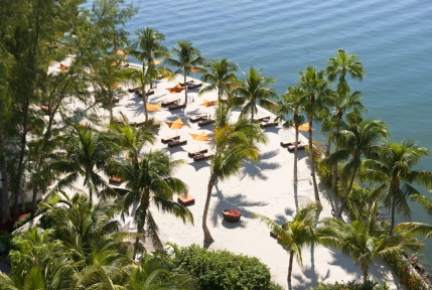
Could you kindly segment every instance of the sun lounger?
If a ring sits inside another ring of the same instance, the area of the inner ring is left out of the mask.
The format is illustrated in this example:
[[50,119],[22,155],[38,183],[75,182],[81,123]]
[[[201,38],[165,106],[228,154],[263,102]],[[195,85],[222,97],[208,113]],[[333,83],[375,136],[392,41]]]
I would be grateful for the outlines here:
[[47,114],[51,113],[52,111],[52,107],[51,107],[48,105],[41,105],[40,107],[42,111],[46,113]]
[[255,121],[261,122],[263,121],[268,122],[270,120],[270,116],[264,116],[266,117],[254,118]]
[[128,92],[132,93],[135,92],[141,88],[142,87],[136,87],[134,88],[128,88]]
[[198,122],[199,127],[200,126],[202,126],[213,123],[216,121],[213,119],[207,118],[205,119],[204,119]]
[[202,150],[192,151],[188,152],[188,157],[192,158],[197,155],[205,153],[209,152],[208,151],[208,149],[200,149]]
[[171,105],[167,108],[169,108],[169,110],[173,110],[186,107],[186,103],[178,103],[180,104],[175,104]]
[[162,102],[161,106],[163,107],[167,107],[178,102],[178,99],[173,99],[169,100]]
[[[298,146],[298,150],[304,149],[307,145],[299,142]],[[288,146],[288,151],[291,152],[295,150],[295,145],[292,145]]]
[[166,144],[172,141],[177,140],[181,137],[179,136],[171,136],[173,137],[162,138],[161,141],[164,144]]
[[206,160],[214,156],[214,155],[210,153],[207,153],[203,154],[198,154],[193,157],[193,158],[195,162],[199,161]]
[[187,86],[188,90],[190,90],[201,87],[202,85],[202,83],[197,83],[199,84],[191,84]]
[[[154,90],[149,90],[146,92],[146,96],[149,96],[154,94]],[[141,92],[137,90],[138,91],[134,91],[141,97],[142,97],[142,93]]]
[[266,122],[262,122],[260,123],[260,127],[265,128],[265,127],[276,126],[278,125],[278,122],[276,121],[270,121]]
[[171,147],[179,146],[187,144],[187,140],[174,140],[170,142],[168,142],[168,147],[173,148]]
[[193,196],[188,193],[187,194],[178,196],[178,200],[177,198],[178,203],[179,203],[185,206],[192,205],[195,203],[195,200]]
[[[281,147],[286,148],[288,148],[288,146],[293,146],[295,143],[295,141],[281,141],[280,143]],[[300,142],[299,140],[299,144],[302,144],[301,140]]]
[[197,122],[207,117],[207,115],[205,114],[200,114],[202,115],[198,115],[192,116],[189,118],[191,122]]
[[[187,81],[186,84],[187,86],[188,84],[188,86],[193,84],[194,82],[194,80],[189,80],[191,81]],[[183,88],[185,84],[184,83],[180,83],[180,84]]]
[[112,103],[117,103],[121,100],[117,97],[113,97],[112,99]]
[[110,178],[109,176],[109,183],[114,183],[119,184],[123,182],[123,180],[119,177],[115,176],[111,176]]

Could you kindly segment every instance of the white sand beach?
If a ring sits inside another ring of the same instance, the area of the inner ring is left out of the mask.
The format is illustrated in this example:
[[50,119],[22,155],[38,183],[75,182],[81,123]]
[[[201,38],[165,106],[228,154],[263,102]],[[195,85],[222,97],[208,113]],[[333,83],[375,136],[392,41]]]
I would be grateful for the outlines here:
[[[251,217],[252,212],[265,215],[281,223],[295,214],[296,208],[314,200],[313,190],[308,158],[304,150],[299,151],[299,180],[297,187],[293,182],[293,164],[294,154],[279,145],[281,141],[294,140],[294,130],[283,129],[279,126],[272,126],[264,129],[267,137],[267,144],[261,146],[261,159],[258,163],[247,162],[239,175],[219,182],[214,189],[210,207],[208,225],[215,241],[209,246],[210,250],[224,249],[240,254],[256,257],[270,268],[273,280],[288,289],[287,276],[289,256],[271,235],[268,226],[259,220]],[[189,117],[200,114],[213,114],[214,109],[200,106],[204,100],[212,101],[217,99],[216,91],[198,97],[198,88],[188,92],[190,102],[185,109],[169,110],[164,108],[148,115],[158,121],[173,121],[179,118],[189,126],[176,130],[172,130],[162,122],[155,145],[145,149],[165,148],[173,158],[185,160],[185,164],[174,174],[188,184],[190,193],[195,199],[195,204],[188,206],[194,217],[194,224],[184,224],[172,215],[160,213],[155,207],[152,211],[160,230],[162,241],[174,243],[180,246],[187,246],[193,244],[203,245],[202,218],[209,176],[209,161],[194,162],[187,152],[207,148],[211,151],[209,142],[194,141],[188,133],[198,133],[204,130],[211,135],[212,124],[208,124],[200,128],[197,123],[190,122]],[[321,246],[303,250],[303,270],[294,260],[292,283],[292,289],[304,289],[316,285],[318,281],[328,282],[362,280],[362,273],[350,258],[344,256],[341,252]],[[124,93],[119,95],[120,100],[114,107],[114,115],[118,117],[120,112],[124,113],[130,121],[137,122],[144,120],[142,99],[126,90],[133,85],[123,85]],[[157,82],[155,93],[148,98],[148,103],[155,104],[173,98],[184,100],[184,92],[172,95],[165,89],[183,81],[183,76],[178,76],[176,80],[171,81],[163,80]],[[387,281],[391,289],[402,289],[388,267],[380,263],[372,266],[370,270],[370,278],[383,282]],[[102,122],[108,123],[109,111],[101,107],[90,110],[83,104],[78,102],[68,104],[69,112],[93,113],[102,118]],[[332,216],[333,195],[320,186],[320,195],[323,208],[319,219]],[[171,148],[161,143],[160,139],[177,133],[187,140],[187,144]],[[238,209],[241,213],[241,220],[235,224],[223,221],[221,211],[225,209]],[[270,116],[270,112],[260,109],[257,117]],[[233,118],[238,117],[239,110],[233,113]],[[84,119],[92,123],[91,117]],[[307,143],[305,136],[300,137]],[[197,84],[202,81],[194,80]]]

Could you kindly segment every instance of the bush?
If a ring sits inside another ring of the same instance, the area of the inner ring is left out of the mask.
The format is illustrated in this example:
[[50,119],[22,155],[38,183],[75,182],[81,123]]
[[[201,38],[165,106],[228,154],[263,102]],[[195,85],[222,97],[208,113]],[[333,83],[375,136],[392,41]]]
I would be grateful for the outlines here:
[[272,282],[270,272],[267,266],[261,263],[258,259],[240,255],[237,255],[227,251],[210,251],[193,244],[192,246],[184,248],[178,248],[174,246],[174,255],[172,260],[173,272],[191,275],[197,279],[201,290],[235,289],[244,290],[242,289],[253,290],[280,290],[284,288]]
[[309,288],[309,290],[387,290],[389,289],[387,285],[386,284],[382,285],[378,285],[378,282],[372,281],[368,281],[364,284],[362,283],[358,283],[354,281],[352,281],[345,284],[340,284],[337,282],[334,284],[327,284],[319,283],[317,287],[313,288]]

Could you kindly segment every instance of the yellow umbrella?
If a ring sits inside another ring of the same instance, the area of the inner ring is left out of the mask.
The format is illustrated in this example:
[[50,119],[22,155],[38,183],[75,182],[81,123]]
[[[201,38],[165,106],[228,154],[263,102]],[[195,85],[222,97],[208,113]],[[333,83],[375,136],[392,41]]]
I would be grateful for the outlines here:
[[183,123],[181,119],[182,118],[178,118],[176,121],[172,122],[165,122],[171,130],[172,129],[180,129],[184,127],[185,126],[187,126],[187,124]]
[[[301,125],[300,125],[298,129],[301,131],[303,131],[308,132],[309,130],[309,123],[305,123]],[[314,129],[312,128],[312,130],[316,130]]]
[[152,63],[153,65],[157,65],[161,63],[163,60],[153,60]]
[[155,105],[147,103],[146,106],[148,112],[153,112],[157,111],[161,109],[161,104],[163,103],[153,104]]
[[201,105],[201,106],[210,107],[215,105],[219,102],[217,101],[210,101],[204,100],[204,101]]
[[201,71],[202,68],[200,67],[192,67],[191,69],[190,67],[190,72],[195,73]]
[[119,56],[125,56],[126,54],[124,51],[120,50],[116,50],[116,54]]
[[191,134],[191,133],[188,135],[192,136],[193,139],[197,141],[208,141],[212,139],[213,138],[209,136],[206,134],[207,133],[203,131],[199,134]]
[[171,88],[167,88],[167,90],[171,93],[178,93],[183,91],[185,89],[178,83],[177,82],[176,86],[175,86]]

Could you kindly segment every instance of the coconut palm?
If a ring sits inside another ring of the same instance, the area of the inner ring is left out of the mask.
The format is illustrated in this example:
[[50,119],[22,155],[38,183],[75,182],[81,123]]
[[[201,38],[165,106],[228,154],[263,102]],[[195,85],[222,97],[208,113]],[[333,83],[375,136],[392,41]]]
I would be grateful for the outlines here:
[[[300,125],[304,123],[304,116],[300,115],[303,110],[303,99],[305,94],[300,87],[296,86],[288,87],[286,94],[282,95],[280,100],[278,103],[277,120],[284,120],[283,127],[287,128],[293,126],[295,130],[295,139],[294,162],[294,182],[297,182],[297,176],[298,174],[297,169],[298,149],[298,145],[299,129]],[[291,118],[286,120],[286,116],[290,114],[294,115],[291,120]]]
[[202,89],[199,94],[202,94],[209,91],[213,90],[217,90],[219,103],[225,95],[230,93],[237,81],[236,72],[237,68],[234,64],[229,62],[225,57],[220,60],[218,58],[209,61],[204,65],[204,70],[202,76],[202,80],[211,84]]
[[358,61],[358,56],[349,54],[343,49],[338,49],[336,52],[336,56],[328,59],[327,62],[328,66],[326,68],[325,72],[328,77],[330,81],[334,82],[339,75],[338,88],[347,85],[346,79],[346,75],[349,74],[353,79],[357,79],[362,80],[365,73],[362,63]]
[[418,251],[423,245],[418,239],[405,235],[396,235],[390,236],[384,230],[377,226],[376,219],[378,211],[378,202],[373,202],[368,208],[366,213],[360,218],[354,218],[351,222],[346,224],[341,220],[334,218],[323,220],[324,227],[320,228],[319,234],[321,243],[341,250],[343,254],[352,258],[361,269],[363,273],[364,284],[368,279],[370,264],[376,259],[395,254],[401,255],[406,251]]
[[311,163],[311,172],[313,183],[315,199],[316,201],[320,201],[318,193],[315,171],[315,157],[312,138],[313,121],[316,116],[322,114],[321,111],[326,109],[326,105],[329,103],[327,82],[324,78],[324,71],[317,72],[316,67],[307,67],[304,72],[299,72],[300,78],[298,83],[304,92],[305,90],[305,96],[303,99],[303,106],[305,114],[307,115],[309,128],[308,132],[309,140],[309,152]]
[[218,181],[223,180],[239,172],[242,164],[245,160],[250,159],[256,162],[259,156],[259,151],[257,147],[257,143],[265,143],[265,139],[264,134],[258,125],[245,118],[240,118],[236,123],[232,124],[228,123],[230,108],[226,103],[220,103],[217,108],[216,121],[214,129],[214,137],[213,141],[215,152],[210,162],[210,176],[207,189],[207,193],[203,216],[202,226],[204,234],[204,243],[212,243],[214,240],[207,226],[207,219],[210,202],[213,188]]
[[350,178],[350,180],[338,214],[340,216],[345,208],[352,189],[355,178],[357,175],[363,160],[376,147],[377,142],[381,139],[388,136],[388,131],[387,127],[383,122],[376,120],[363,120],[356,118],[349,123],[344,125],[339,133],[335,137],[338,150],[330,155],[325,161],[327,163],[332,165],[339,161],[348,160],[343,169],[342,175]]
[[262,74],[262,69],[258,71],[253,67],[251,67],[244,80],[240,80],[238,87],[235,91],[238,95],[244,105],[241,113],[242,115],[249,114],[252,121],[254,119],[254,115],[257,113],[258,109],[257,107],[258,105],[264,108],[273,110],[277,107],[275,103],[270,100],[272,98],[276,98],[277,96],[275,90],[268,87],[272,84],[276,83],[276,79],[267,77]]
[[322,208],[319,202],[311,203],[304,207],[298,209],[297,213],[293,216],[292,221],[287,221],[282,226],[277,224],[271,219],[265,216],[259,215],[255,215],[267,224],[276,236],[280,243],[289,254],[289,262],[287,280],[291,281],[293,259],[296,258],[298,264],[303,268],[302,257],[302,250],[308,247],[318,244],[319,242],[315,223],[316,215]]
[[[394,231],[407,231],[413,234],[419,234],[424,235],[425,238],[432,238],[432,225],[430,224],[418,222],[406,222],[404,223],[400,223],[394,227]],[[424,207],[429,215],[432,215],[432,199],[420,194],[413,194],[410,198],[418,203]]]
[[201,57],[199,50],[194,47],[191,42],[182,41],[178,41],[177,46],[172,49],[173,53],[177,56],[177,59],[172,59],[172,58],[168,60],[169,64],[173,66],[178,67],[178,70],[173,73],[176,74],[183,73],[184,81],[185,100],[185,104],[189,103],[188,102],[188,97],[187,93],[188,89],[186,83],[187,77],[190,72],[198,71],[201,69],[199,65],[201,65],[204,61],[203,57]]
[[[187,192],[187,185],[179,179],[172,176],[174,170],[184,163],[182,160],[174,160],[163,150],[150,151],[149,153],[140,156],[141,142],[131,143],[127,149],[129,154],[129,161],[121,162],[114,160],[110,160],[107,169],[108,173],[122,178],[126,184],[127,192],[124,199],[124,213],[129,215],[129,210],[132,205],[136,211],[132,213],[134,221],[137,226],[138,235],[135,242],[135,255],[138,251],[140,238],[145,240],[149,238],[156,249],[162,249],[162,243],[159,238],[158,233],[158,227],[150,209],[150,204],[153,203],[164,212],[168,212],[185,221],[193,222],[192,215],[188,209],[172,200],[175,193],[183,194]],[[140,139],[134,137],[135,141]]]
[[[64,187],[70,185],[77,180],[79,176],[83,176],[84,180],[83,185],[88,188],[89,198],[89,203],[92,204],[93,194],[97,194],[100,199],[104,200],[109,197],[116,197],[115,191],[110,187],[108,183],[100,174],[105,164],[115,153],[115,151],[111,143],[107,140],[103,134],[89,128],[74,125],[64,139],[64,148],[66,152],[61,159],[49,163],[45,169],[49,171],[53,170],[66,175],[60,179],[53,191],[60,190]],[[102,192],[100,190],[100,188],[106,189]]]
[[391,211],[391,217],[390,234],[392,234],[395,223],[395,216],[396,210],[401,213],[406,217],[410,218],[411,212],[406,198],[413,194],[419,194],[418,188],[417,190],[414,184],[429,186],[432,184],[432,172],[421,170],[415,170],[414,168],[424,157],[428,156],[429,150],[423,147],[419,147],[416,142],[408,141],[403,141],[400,143],[387,143],[382,146],[374,158],[368,159],[365,163],[367,170],[364,176],[367,180],[378,182],[378,189],[385,191],[385,206],[389,207]]

